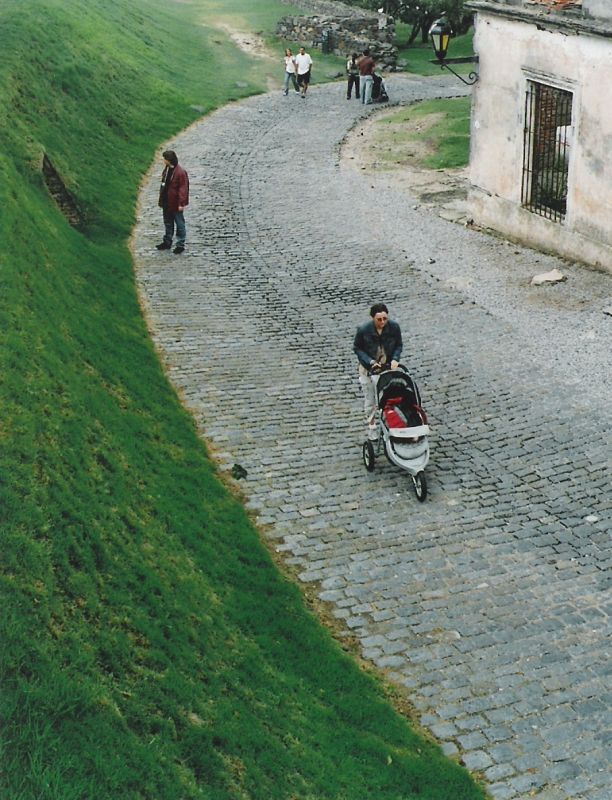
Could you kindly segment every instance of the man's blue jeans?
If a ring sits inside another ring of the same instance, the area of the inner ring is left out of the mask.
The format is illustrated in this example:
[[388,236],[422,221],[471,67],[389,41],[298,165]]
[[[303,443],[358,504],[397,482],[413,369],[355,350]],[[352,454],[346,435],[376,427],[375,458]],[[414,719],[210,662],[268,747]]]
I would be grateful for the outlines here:
[[372,98],[373,80],[372,75],[362,75],[360,79],[361,95],[361,102],[367,104],[371,103]]
[[165,228],[165,234],[162,240],[170,246],[173,240],[175,228],[177,237],[176,246],[184,247],[186,236],[186,227],[183,212],[170,212],[165,209],[163,211],[163,217]]

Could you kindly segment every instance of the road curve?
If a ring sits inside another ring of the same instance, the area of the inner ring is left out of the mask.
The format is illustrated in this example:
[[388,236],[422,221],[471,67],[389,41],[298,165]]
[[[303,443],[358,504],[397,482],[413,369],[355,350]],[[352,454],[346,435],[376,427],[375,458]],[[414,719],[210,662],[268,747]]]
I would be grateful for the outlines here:
[[[249,473],[241,486],[266,533],[359,641],[364,656],[407,690],[423,721],[450,754],[460,752],[467,767],[483,772],[496,799],[538,797],[542,800],[610,800],[609,679],[611,498],[609,481],[610,411],[602,379],[583,381],[578,360],[562,349],[577,338],[574,308],[568,304],[542,319],[535,300],[532,327],[514,322],[511,303],[521,303],[520,290],[508,280],[490,302],[464,276],[486,277],[498,269],[546,271],[558,262],[447,221],[413,204],[380,178],[340,167],[339,150],[343,137],[365,114],[361,104],[343,99],[343,85],[314,86],[306,99],[272,93],[227,106],[191,127],[171,142],[191,177],[187,252],[180,256],[155,251],[162,225],[156,199],[160,166],[156,163],[143,187],[133,245],[138,287],[153,336],[169,375],[224,471],[237,462]],[[370,303],[383,298],[405,333],[405,361],[418,380],[432,427],[428,501],[418,505],[405,475],[382,459],[370,476],[361,465],[361,406],[351,345],[355,326],[365,319]],[[448,79],[395,79],[387,83],[392,99],[402,101],[461,93]],[[606,276],[581,273],[594,294],[608,284]]]

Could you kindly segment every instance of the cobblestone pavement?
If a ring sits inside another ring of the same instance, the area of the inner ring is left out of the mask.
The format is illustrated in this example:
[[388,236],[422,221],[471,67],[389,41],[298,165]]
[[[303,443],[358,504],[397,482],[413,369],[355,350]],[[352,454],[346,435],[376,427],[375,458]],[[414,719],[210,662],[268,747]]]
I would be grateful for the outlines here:
[[[321,598],[359,640],[363,655],[408,690],[425,726],[472,770],[483,772],[496,800],[537,796],[542,800],[610,800],[609,580],[610,576],[609,389],[600,379],[580,382],[580,367],[563,358],[564,344],[575,340],[593,308],[560,308],[555,316],[556,363],[537,344],[546,334],[513,324],[508,302],[522,302],[516,292],[498,312],[447,278],[458,268],[546,271],[558,262],[444,220],[407,202],[405,195],[376,189],[369,175],[339,168],[339,142],[365,111],[361,104],[343,99],[343,85],[314,86],[306,99],[271,94],[228,106],[195,125],[171,142],[193,179],[186,254],[179,257],[154,251],[162,231],[156,200],[159,163],[145,184],[133,243],[139,288],[154,338],[170,376],[224,471],[237,462],[249,472],[241,486],[264,529],[306,582],[315,582]],[[373,301],[383,298],[404,328],[406,362],[419,383],[432,426],[428,501],[417,504],[407,475],[381,459],[372,475],[361,464],[361,405],[351,338]],[[388,81],[391,96],[401,101],[460,93],[455,84],[439,78]],[[609,287],[610,276],[580,273],[599,302]]]

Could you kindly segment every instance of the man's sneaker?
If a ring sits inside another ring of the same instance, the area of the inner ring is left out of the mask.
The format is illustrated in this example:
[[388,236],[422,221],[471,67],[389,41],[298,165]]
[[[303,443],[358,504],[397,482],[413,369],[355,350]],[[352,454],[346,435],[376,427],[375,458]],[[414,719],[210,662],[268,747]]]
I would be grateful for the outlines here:
[[159,250],[166,250],[171,249],[171,244],[170,244],[166,242],[161,242],[160,244],[156,245],[156,249]]
[[185,248],[182,246],[178,246],[174,248],[173,253],[175,254],[179,254],[183,253]]

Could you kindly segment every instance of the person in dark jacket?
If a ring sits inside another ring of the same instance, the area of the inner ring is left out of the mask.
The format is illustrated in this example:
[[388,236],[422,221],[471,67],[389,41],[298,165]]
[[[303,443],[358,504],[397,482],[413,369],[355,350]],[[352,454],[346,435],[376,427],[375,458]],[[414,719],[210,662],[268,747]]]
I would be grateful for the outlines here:
[[176,153],[170,149],[161,154],[165,164],[162,176],[159,197],[159,205],[162,209],[165,232],[162,242],[156,246],[158,250],[164,250],[171,249],[176,227],[176,245],[173,252],[179,254],[185,252],[186,228],[183,211],[189,202],[189,180],[187,172],[179,165]]
[[362,386],[368,438],[375,441],[378,437],[377,406],[375,388],[379,373],[384,368],[397,369],[403,346],[400,324],[389,319],[388,307],[383,303],[375,303],[370,309],[370,321],[358,327],[354,340],[353,349],[359,361],[359,381]]
[[346,69],[348,78],[347,91],[347,100],[351,100],[353,86],[355,91],[355,99],[360,100],[360,83],[359,85],[360,77],[359,66],[357,53],[353,53],[351,57],[347,61]]

